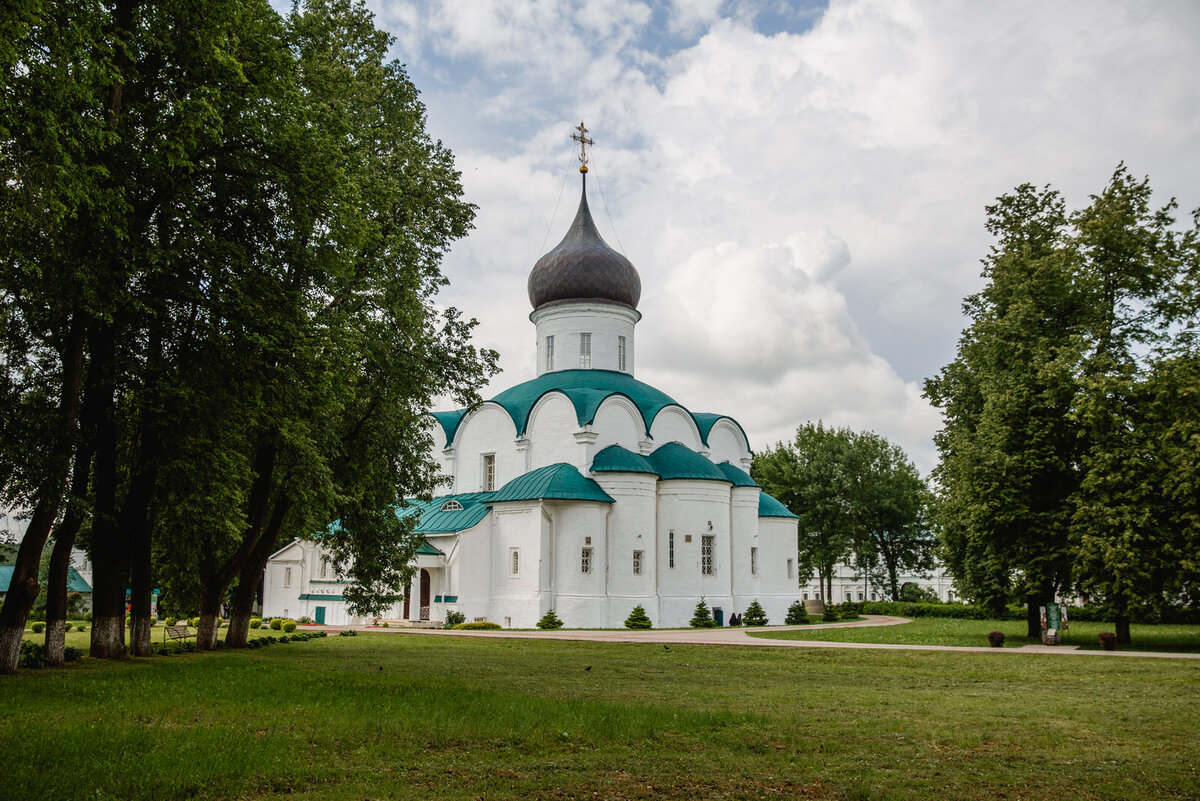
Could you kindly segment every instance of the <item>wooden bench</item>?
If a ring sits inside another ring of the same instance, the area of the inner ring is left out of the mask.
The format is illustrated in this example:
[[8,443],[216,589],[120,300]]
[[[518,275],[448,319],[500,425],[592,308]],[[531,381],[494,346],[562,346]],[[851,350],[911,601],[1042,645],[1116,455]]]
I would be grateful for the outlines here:
[[188,630],[186,623],[171,626],[167,626],[164,630],[164,645],[168,637],[173,640],[181,640],[196,636]]

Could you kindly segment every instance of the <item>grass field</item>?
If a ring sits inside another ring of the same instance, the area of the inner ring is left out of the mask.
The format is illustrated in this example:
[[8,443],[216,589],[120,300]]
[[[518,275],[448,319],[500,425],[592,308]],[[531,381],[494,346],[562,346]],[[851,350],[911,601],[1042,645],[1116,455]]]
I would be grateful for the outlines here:
[[[965,620],[938,618],[918,618],[909,623],[894,626],[754,632],[754,636],[782,639],[846,642],[912,644],[987,647],[987,632],[998,630],[1006,634],[1005,647],[1018,647],[1038,641],[1026,639],[1026,621]],[[1135,625],[1131,627],[1132,646],[1122,646],[1120,650],[1195,652],[1200,651],[1200,625]],[[1101,631],[1114,631],[1110,623],[1072,622],[1063,640],[1064,644],[1091,650],[1101,650],[1098,635]]]
[[372,634],[234,652],[226,651],[109,663],[98,660],[0,678],[5,713],[0,718],[0,795],[5,799],[118,799],[251,798],[327,799],[440,798],[701,798],[933,799],[1200,798],[1200,661],[1159,659],[1069,659],[1037,655],[1003,659],[984,654],[608,644]]

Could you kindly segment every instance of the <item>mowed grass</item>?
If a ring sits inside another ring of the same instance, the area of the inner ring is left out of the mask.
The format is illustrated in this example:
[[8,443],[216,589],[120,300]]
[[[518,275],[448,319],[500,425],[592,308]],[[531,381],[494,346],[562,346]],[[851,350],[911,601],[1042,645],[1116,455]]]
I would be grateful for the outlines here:
[[592,643],[382,634],[113,663],[98,660],[0,678],[0,797],[7,799],[75,799],[287,798],[292,799],[507,798],[1127,799],[1200,797],[1200,661],[913,652]]
[[[753,636],[781,639],[820,641],[988,647],[987,633],[998,630],[1005,634],[1005,648],[1018,647],[1039,642],[1026,638],[1027,626],[1025,621],[972,620],[936,618],[918,618],[901,625],[778,631],[754,631]],[[1200,651],[1200,625],[1135,625],[1131,626],[1132,646],[1121,646],[1118,650],[1192,652]],[[1063,638],[1064,645],[1090,650],[1100,650],[1099,632],[1114,630],[1111,624],[1096,622],[1072,622]]]

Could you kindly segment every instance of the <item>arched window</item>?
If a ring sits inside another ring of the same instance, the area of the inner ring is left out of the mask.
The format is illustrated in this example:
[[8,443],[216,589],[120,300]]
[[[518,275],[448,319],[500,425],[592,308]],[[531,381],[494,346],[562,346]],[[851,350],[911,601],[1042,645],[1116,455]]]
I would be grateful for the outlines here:
[[441,507],[441,511],[460,511],[464,508],[461,503],[452,499],[445,501]]

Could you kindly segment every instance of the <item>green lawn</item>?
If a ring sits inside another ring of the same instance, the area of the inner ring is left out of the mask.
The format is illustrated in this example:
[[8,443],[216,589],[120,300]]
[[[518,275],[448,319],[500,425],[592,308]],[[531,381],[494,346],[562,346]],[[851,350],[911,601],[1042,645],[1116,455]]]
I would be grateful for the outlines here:
[[[967,620],[936,618],[918,618],[909,623],[894,626],[754,632],[754,636],[783,639],[849,642],[939,645],[984,647],[988,645],[987,632],[999,630],[1005,634],[1005,647],[1018,647],[1038,641],[1026,639],[1026,621]],[[1131,625],[1132,647],[1122,646],[1122,650],[1193,652],[1200,651],[1200,625]],[[1091,650],[1101,650],[1098,635],[1101,631],[1114,631],[1110,623],[1072,622],[1064,639],[1065,644]]]
[[91,659],[64,669],[28,670],[0,680],[5,713],[0,718],[0,796],[6,799],[116,799],[257,798],[322,799],[442,798],[698,798],[936,799],[1193,798],[1200,796],[1200,663],[1191,660],[1008,658],[985,654],[613,644],[373,634],[234,652],[184,655],[111,663]]

